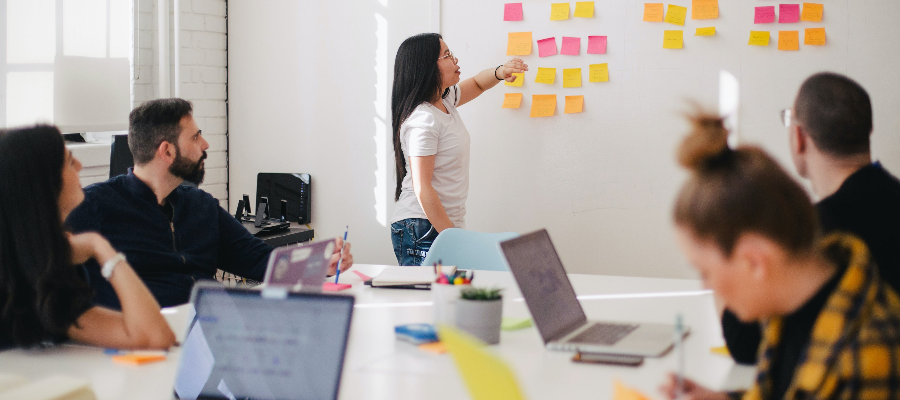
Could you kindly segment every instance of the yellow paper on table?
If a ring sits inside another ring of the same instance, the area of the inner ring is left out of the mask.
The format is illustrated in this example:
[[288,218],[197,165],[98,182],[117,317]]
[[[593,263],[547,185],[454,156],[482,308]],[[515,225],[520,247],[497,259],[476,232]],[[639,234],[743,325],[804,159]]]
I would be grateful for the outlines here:
[[532,51],[532,32],[510,32],[508,35],[508,42],[507,55],[530,55]]
[[801,21],[816,22],[821,22],[824,8],[823,4],[813,3],[803,3],[803,8],[801,14]]
[[516,79],[512,82],[506,81],[505,84],[507,86],[522,87],[524,83],[524,73],[512,73],[513,76],[516,76]]
[[731,358],[731,355],[727,347],[728,346],[720,346],[718,347],[712,347],[710,350],[711,353]]
[[593,64],[589,66],[589,82],[608,82],[609,78],[608,63],[603,63],[601,64]]
[[805,30],[805,36],[804,45],[826,45],[826,35],[825,28],[809,28]]
[[716,32],[715,27],[706,27],[704,28],[697,28],[696,31],[695,36],[714,36]]
[[439,336],[452,356],[473,400],[524,400],[524,396],[516,379],[511,369],[506,362],[482,348],[484,344],[474,338],[451,327],[440,325],[439,330]]
[[617,380],[614,383],[614,391],[612,399],[615,400],[649,400],[649,398],[644,395],[640,392],[635,389],[625,386],[621,381]]
[[549,117],[554,115],[556,107],[556,95],[533,95],[532,100],[532,106],[530,116],[531,118],[540,117]]
[[683,30],[664,30],[664,44],[663,48],[668,49],[683,49]]
[[594,1],[590,1],[588,2],[576,2],[576,7],[574,13],[574,17],[585,18],[592,18],[594,14]]
[[691,19],[714,19],[718,18],[718,0],[692,0],[692,6]]
[[565,96],[565,108],[564,113],[567,114],[576,113],[580,113],[583,111],[584,97],[582,94],[577,96]]
[[748,45],[763,46],[768,46],[769,43],[770,33],[769,31],[751,31]]
[[787,50],[785,51],[799,50],[799,31],[779,31],[778,50]]
[[648,22],[662,22],[664,17],[664,3],[644,3],[644,10],[643,21]]
[[523,93],[506,93],[504,99],[503,103],[502,108],[519,108],[523,97]]
[[555,78],[556,68],[545,68],[539,67],[536,76],[535,82],[538,83],[552,84],[555,82]]
[[551,6],[551,21],[560,20],[565,20],[569,19],[570,3],[553,3]]
[[665,22],[683,26],[684,24],[687,12],[687,8],[685,7],[669,4],[666,14],[665,18]]
[[571,69],[563,69],[563,75],[564,79],[563,86],[565,88],[581,87],[582,83],[581,68],[573,68]]

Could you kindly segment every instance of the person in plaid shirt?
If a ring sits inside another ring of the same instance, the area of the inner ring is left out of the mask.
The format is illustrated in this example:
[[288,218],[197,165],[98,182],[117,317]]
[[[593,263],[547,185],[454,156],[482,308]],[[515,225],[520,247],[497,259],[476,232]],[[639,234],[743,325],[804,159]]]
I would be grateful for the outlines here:
[[678,195],[673,213],[679,245],[705,281],[742,322],[759,321],[763,323],[763,341],[760,348],[756,382],[747,392],[714,392],[687,379],[679,390],[673,375],[661,389],[671,399],[717,399],[740,398],[747,400],[782,399],[900,399],[900,297],[882,281],[864,242],[850,234],[835,233],[821,240],[816,213],[806,193],[772,158],[759,148],[747,146],[730,149],[727,144],[728,133],[720,118],[699,113],[691,118],[695,129],[683,142],[678,154],[679,163],[693,173]]

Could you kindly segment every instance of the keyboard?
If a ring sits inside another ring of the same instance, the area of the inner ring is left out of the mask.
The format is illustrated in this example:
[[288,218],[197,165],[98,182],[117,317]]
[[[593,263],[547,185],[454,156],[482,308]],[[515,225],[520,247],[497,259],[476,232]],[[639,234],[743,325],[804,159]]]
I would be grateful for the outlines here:
[[623,324],[597,323],[567,341],[569,343],[580,343],[606,345],[612,346],[639,327],[639,325]]

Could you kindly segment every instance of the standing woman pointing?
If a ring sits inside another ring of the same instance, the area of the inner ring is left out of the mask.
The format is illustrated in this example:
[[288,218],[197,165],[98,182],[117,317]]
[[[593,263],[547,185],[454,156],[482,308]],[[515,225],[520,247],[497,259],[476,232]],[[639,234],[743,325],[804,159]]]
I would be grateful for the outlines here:
[[438,233],[450,227],[464,228],[469,179],[470,137],[457,109],[504,80],[512,82],[516,78],[511,74],[527,71],[527,67],[521,59],[513,59],[503,65],[485,70],[461,82],[458,61],[438,33],[424,33],[406,39],[400,46],[396,55],[392,101],[392,124],[396,171],[395,211],[391,220],[392,242],[399,265],[420,265]]

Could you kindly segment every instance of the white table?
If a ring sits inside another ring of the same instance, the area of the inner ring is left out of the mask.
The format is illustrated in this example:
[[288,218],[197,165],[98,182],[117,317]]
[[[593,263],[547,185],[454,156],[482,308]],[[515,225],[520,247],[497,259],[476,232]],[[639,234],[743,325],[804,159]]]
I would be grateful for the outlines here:
[[[340,399],[468,399],[468,395],[450,356],[427,353],[394,338],[393,329],[395,325],[432,321],[430,291],[366,288],[354,273],[343,273],[341,283],[353,283],[353,288],[344,292],[357,298],[341,389]],[[710,353],[710,348],[723,343],[712,297],[696,280],[621,277],[572,274],[570,278],[588,318],[623,321],[672,323],[680,311],[692,331],[685,343],[687,375],[710,387],[724,389],[746,387],[753,380],[753,368],[736,366],[729,358]],[[634,368],[571,363],[571,354],[545,350],[535,326],[524,330],[501,333],[501,344],[488,348],[510,364],[529,399],[610,398],[615,378],[639,389],[652,398],[662,398],[656,389],[667,372],[675,369],[675,357],[671,353],[659,359],[646,359],[642,367]],[[0,352],[0,373],[16,373],[34,379],[54,374],[64,374],[90,380],[99,399],[172,399],[172,387],[180,349],[172,348],[166,361],[142,366],[115,365],[101,349],[72,345],[46,350],[13,350]],[[528,310],[510,273],[478,271],[474,283],[478,286],[504,287],[504,317],[529,317]],[[183,337],[184,313],[181,309],[165,310],[174,330]],[[384,267],[375,265],[357,265],[353,268],[373,277]]]

